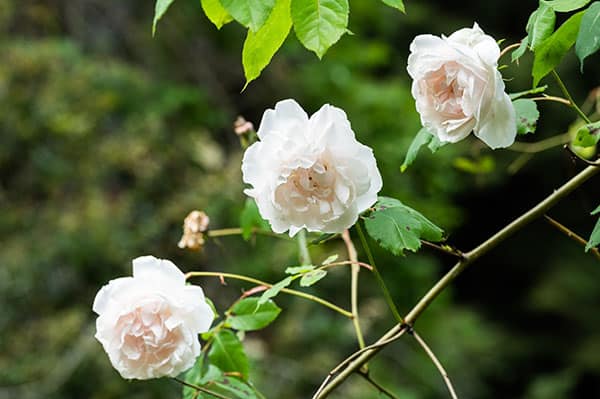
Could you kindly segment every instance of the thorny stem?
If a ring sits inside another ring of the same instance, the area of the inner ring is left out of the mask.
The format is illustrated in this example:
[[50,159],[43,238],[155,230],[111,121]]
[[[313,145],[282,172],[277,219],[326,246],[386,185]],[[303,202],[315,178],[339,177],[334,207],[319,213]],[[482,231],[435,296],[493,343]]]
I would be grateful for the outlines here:
[[568,106],[571,106],[572,104],[570,100],[561,97],[546,95],[541,95],[543,96],[529,98],[530,100],[537,101],[552,101],[564,104]]
[[357,253],[354,245],[352,241],[348,230],[346,229],[342,234],[342,238],[346,246],[349,258],[352,263],[351,266],[351,309],[353,316],[353,324],[359,347],[361,349],[365,347],[365,343],[360,323],[358,308],[358,279],[360,267],[356,262],[358,262]]
[[458,399],[453,386],[449,377],[446,371],[439,360],[430,348],[422,338],[413,330],[412,334],[415,339],[424,350],[436,367],[441,375],[452,398],[453,399]]
[[298,232],[298,236],[297,238],[301,265],[311,265],[312,263],[311,257],[308,249],[306,235],[306,229],[302,229]]
[[508,46],[504,48],[501,52],[499,56],[499,60],[503,56],[508,52],[513,49],[518,48],[521,44],[521,42],[517,43],[515,43]]
[[354,359],[349,362],[347,366],[334,377],[328,376],[327,384],[323,384],[313,399],[324,399],[350,375],[357,370],[387,344],[390,339],[405,331],[407,326],[413,324],[417,319],[446,287],[473,262],[491,250],[528,224],[542,215],[566,196],[600,171],[599,167],[589,166],[572,178],[535,206],[516,219],[471,251],[465,254],[465,258],[461,260],[427,292],[408,314],[404,319],[406,324],[400,323],[390,329],[374,344],[372,349],[365,350],[358,356],[349,356]]
[[[567,236],[580,244],[585,247],[588,243],[586,240],[559,222],[547,215],[544,215],[545,220],[549,223]],[[596,248],[591,248],[590,251],[595,255],[598,260],[600,260],[600,251]]]
[[369,372],[362,372],[362,371],[358,373],[368,382],[376,388],[380,393],[385,395],[389,397],[391,399],[399,399],[398,397],[384,387],[378,383],[371,377]]
[[[192,277],[209,277],[230,278],[250,282],[258,285],[265,286],[270,288],[274,285],[263,281],[249,277],[231,273],[213,272],[201,272],[195,271],[193,272],[188,272],[185,276],[186,280]],[[320,304],[329,308],[349,318],[353,318],[352,313],[339,307],[336,305],[321,298],[304,292],[286,288],[284,288],[280,291],[288,294],[304,298]]]
[[230,398],[219,393],[212,391],[211,390],[204,387],[193,384],[191,384],[185,381],[175,377],[174,380],[179,383],[190,388],[194,389],[198,392],[202,392],[204,393],[220,399],[230,399]]
[[394,317],[398,323],[403,323],[403,320],[399,312],[387,287],[383,278],[379,272],[376,266],[374,258],[367,241],[364,233],[361,226],[360,221],[355,224],[360,240],[368,259],[370,265],[372,266],[373,270],[372,270],[383,292],[386,301]]
[[439,245],[425,240],[421,240],[421,243],[424,245],[437,250],[444,253],[460,258],[464,258],[464,254],[459,250],[455,248],[453,248],[447,245]]
[[587,124],[591,123],[590,119],[587,116],[578,106],[573,99],[571,95],[558,74],[555,70],[552,70],[552,74],[558,85],[565,96],[569,101],[571,106]]

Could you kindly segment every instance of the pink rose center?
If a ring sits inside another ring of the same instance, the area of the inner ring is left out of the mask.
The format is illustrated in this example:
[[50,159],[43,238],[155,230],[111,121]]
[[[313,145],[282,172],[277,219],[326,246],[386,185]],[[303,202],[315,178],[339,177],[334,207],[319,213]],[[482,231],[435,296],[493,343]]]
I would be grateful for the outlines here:
[[424,79],[420,81],[420,88],[425,94],[432,107],[443,117],[449,119],[461,119],[466,117],[463,107],[463,102],[464,88],[460,81],[460,66],[455,62],[448,62],[438,69],[432,72],[426,74]]

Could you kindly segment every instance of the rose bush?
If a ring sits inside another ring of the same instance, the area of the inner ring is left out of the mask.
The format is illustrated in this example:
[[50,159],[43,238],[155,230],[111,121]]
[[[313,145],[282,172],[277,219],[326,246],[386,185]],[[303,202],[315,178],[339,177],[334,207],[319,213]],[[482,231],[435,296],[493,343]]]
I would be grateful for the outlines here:
[[417,36],[410,45],[410,54],[408,60],[408,73],[413,78],[412,93],[423,125],[443,142],[457,142],[467,137],[471,131],[492,149],[510,146],[514,142],[516,134],[515,112],[509,97],[505,92],[505,86],[497,66],[500,50],[498,45],[492,37],[484,33],[475,22],[473,28],[464,28],[455,32],[448,37],[440,37],[428,34]]
[[99,291],[94,300],[93,309],[99,316],[96,321],[97,332],[95,336],[101,343],[108,355],[113,366],[124,378],[139,379],[147,379],[168,376],[174,377],[192,366],[200,352],[199,333],[207,331],[212,323],[214,316],[210,307],[206,302],[202,289],[198,286],[186,285],[184,275],[172,262],[149,256],[133,259],[133,277],[125,277],[112,280]]
[[245,152],[242,165],[243,181],[253,186],[244,192],[256,200],[261,216],[269,221],[274,232],[281,233],[289,230],[289,235],[293,236],[302,229],[327,233],[338,233],[351,226],[357,221],[359,214],[374,204],[383,183],[372,150],[357,141],[344,111],[327,104],[309,118],[303,109],[293,100],[285,100],[277,103],[274,109],[267,110],[264,114],[257,133],[260,140],[249,147]]

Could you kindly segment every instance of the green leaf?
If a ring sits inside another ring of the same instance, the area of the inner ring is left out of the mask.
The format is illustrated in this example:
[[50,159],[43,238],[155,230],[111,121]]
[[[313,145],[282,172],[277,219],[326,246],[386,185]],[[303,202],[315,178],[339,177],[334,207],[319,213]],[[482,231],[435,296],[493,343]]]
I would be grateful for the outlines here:
[[389,6],[397,9],[404,13],[405,13],[405,8],[404,4],[402,0],[382,0],[383,3]]
[[249,362],[242,345],[234,332],[230,330],[224,329],[214,335],[208,356],[210,363],[214,365],[224,372],[237,372],[241,374],[244,380],[247,380],[249,371]]
[[517,133],[522,134],[534,133],[536,128],[538,117],[539,119],[539,113],[536,102],[530,99],[519,99],[512,102],[516,113]]
[[453,162],[453,166],[460,170],[464,172],[469,173],[476,175],[480,175],[490,173],[494,170],[495,166],[495,162],[493,157],[486,155],[487,156],[482,156],[474,160],[464,157],[457,157]]
[[521,42],[519,47],[511,53],[511,62],[515,62],[516,61],[524,55],[528,47],[529,39],[527,35]]
[[261,396],[257,395],[257,394],[255,389],[246,382],[234,377],[227,376],[221,380],[215,382],[214,385],[219,388],[226,393],[234,395],[236,399],[257,399]]
[[290,267],[286,268],[285,273],[288,274],[292,274],[292,275],[305,273],[311,271],[315,269],[315,266],[311,265],[301,265],[303,266],[298,266]]
[[526,29],[528,33],[528,42],[529,46],[534,52],[543,41],[551,35],[554,30],[556,18],[553,8],[547,5],[543,2],[541,2],[537,10],[532,13],[528,21]]
[[420,149],[423,145],[427,145],[433,154],[434,152],[446,143],[441,142],[438,138],[429,132],[426,128],[421,128],[411,143],[408,150],[403,163],[400,168],[401,172],[404,172],[414,161],[419,153]]
[[534,60],[532,73],[533,79],[533,86],[536,87],[541,79],[553,70],[560,62],[563,57],[573,45],[576,41],[577,35],[583,14],[583,11],[573,15],[566,21],[549,37],[540,44],[534,54]]
[[154,36],[156,31],[157,25],[159,21],[163,16],[166,12],[167,10],[174,1],[175,0],[157,0],[155,6],[155,11],[153,23],[152,28],[152,35]]
[[307,273],[303,275],[300,281],[300,286],[304,287],[308,287],[314,284],[323,278],[328,274],[325,270],[318,269]]
[[[585,248],[585,252],[587,252],[594,247],[598,246],[600,243],[600,218],[599,218],[592,232],[587,244]],[[600,206],[598,206],[595,210],[591,212],[591,215],[594,215],[600,213]]]
[[338,259],[339,255],[337,254],[333,254],[324,260],[321,264],[322,265],[327,265],[332,263]]
[[281,310],[273,301],[269,300],[259,305],[259,298],[252,297],[250,298],[246,298],[236,303],[231,310],[228,318],[228,322],[231,327],[238,330],[249,331],[258,330],[265,327],[275,320],[281,311]]
[[258,31],[266,21],[274,7],[275,3],[275,0],[220,0],[222,5],[234,19],[244,26],[247,27],[254,32]]
[[302,44],[308,49],[314,52],[320,59],[324,55],[328,48],[338,41],[347,30],[349,9],[348,0],[292,0],[291,5],[291,15],[296,35]]
[[201,5],[203,10],[205,14],[212,23],[219,29],[224,25],[232,21],[233,17],[229,13],[221,4],[220,0],[201,0]]
[[542,86],[523,91],[509,94],[509,96],[511,100],[515,100],[521,97],[528,95],[542,93],[546,90],[548,86],[544,85],[545,86]]
[[543,3],[551,7],[554,11],[559,12],[568,12],[576,10],[588,4],[592,0],[554,0],[552,1],[542,0],[542,4]]
[[258,77],[263,69],[268,65],[274,55],[284,42],[290,31],[292,24],[290,12],[290,0],[278,0],[270,15],[262,27],[256,32],[249,30],[243,47],[242,56],[242,62],[246,79],[246,83],[244,89],[250,82]]
[[293,276],[290,276],[275,284],[264,292],[259,299],[258,304],[264,304],[270,299],[274,297],[284,288],[290,285],[293,280]]
[[245,204],[244,208],[240,215],[240,226],[242,230],[242,237],[246,240],[250,239],[252,235],[253,229],[256,229],[270,231],[270,226],[268,222],[262,219],[255,201],[251,198],[247,198]]
[[[191,384],[201,386],[213,381],[218,380],[223,377],[223,373],[215,366],[206,362],[204,355],[200,355],[197,359],[193,367],[186,372],[183,380]],[[185,386],[183,388],[183,399],[193,399],[196,393],[195,389]]]
[[573,142],[574,145],[581,147],[591,147],[596,145],[600,140],[600,121],[585,125],[578,129],[576,136]]
[[581,71],[583,74],[583,69],[584,59],[590,55],[596,52],[600,49],[600,2],[597,1],[591,4],[591,5],[585,12],[581,20],[581,24],[579,30],[576,41],[575,50],[581,65]]
[[365,218],[365,226],[369,235],[379,243],[384,248],[390,251],[396,255],[403,255],[405,249],[415,252],[420,248],[421,244],[420,239],[436,242],[442,241],[443,237],[443,230],[438,227],[417,211],[403,204],[398,200],[386,197],[380,197],[375,206],[375,211]]

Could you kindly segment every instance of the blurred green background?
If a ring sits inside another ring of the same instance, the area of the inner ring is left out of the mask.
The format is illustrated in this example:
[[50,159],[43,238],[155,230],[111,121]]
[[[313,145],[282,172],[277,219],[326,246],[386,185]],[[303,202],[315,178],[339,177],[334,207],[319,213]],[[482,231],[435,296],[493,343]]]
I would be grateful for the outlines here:
[[[130,260],[145,253],[171,259],[183,269],[239,272],[274,282],[282,278],[284,267],[298,263],[295,243],[262,236],[248,243],[235,236],[212,241],[201,255],[177,249],[183,219],[191,209],[203,209],[210,215],[212,228],[237,226],[244,199],[240,174],[241,150],[231,125],[238,114],[258,125],[263,111],[282,98],[294,97],[311,113],[327,102],[345,109],[360,140],[373,147],[384,178],[383,194],[396,197],[424,213],[449,233],[451,244],[468,251],[553,190],[580,169],[560,147],[529,157],[506,149],[492,153],[474,139],[443,148],[433,157],[426,149],[404,175],[398,170],[411,140],[420,127],[405,68],[409,42],[418,33],[448,34],[477,21],[486,32],[511,44],[523,38],[528,15],[538,6],[536,1],[408,1],[405,16],[375,1],[351,1],[350,28],[355,35],[343,37],[320,62],[291,36],[261,77],[240,94],[244,81],[240,62],[244,31],[232,23],[218,32],[203,15],[198,0],[177,0],[161,22],[155,40],[149,35],[154,6],[150,1],[62,0],[1,0],[0,13],[0,398],[178,398],[182,389],[171,380],[122,381],[95,339],[91,304],[98,289],[109,280],[130,273]],[[476,263],[419,320],[416,327],[445,365],[461,398],[600,398],[600,263],[543,221],[536,221]],[[268,398],[308,398],[332,366],[357,348],[350,323],[330,311],[298,299],[281,296],[276,300],[285,312],[265,331],[247,334],[244,344],[253,361],[252,378]],[[416,343],[407,336],[384,350],[371,364],[373,376],[401,398],[448,398],[439,374]],[[452,264],[454,259],[426,250],[397,259],[377,249],[375,256],[401,310],[406,312]],[[587,237],[595,221],[588,213],[599,204],[598,176],[551,211],[552,216]],[[371,343],[393,323],[372,276],[361,273],[361,311],[367,339]],[[559,68],[575,98],[582,103],[600,81],[599,56],[590,57],[583,76],[572,53]],[[536,141],[567,131],[575,115],[563,106],[544,103],[537,134],[520,140]],[[348,307],[349,272],[341,267],[312,289],[342,306]],[[225,288],[216,279],[196,280],[222,310],[248,286],[231,280]],[[529,89],[531,55],[503,70],[509,92]],[[375,398],[379,395],[359,377],[353,377],[337,391],[333,398]],[[344,250],[340,241],[312,248],[316,261]]]

